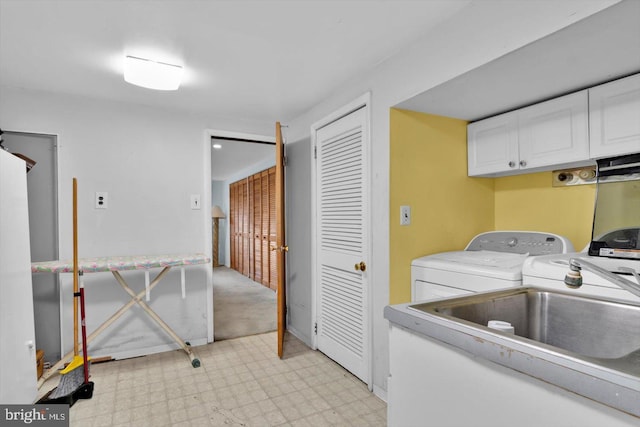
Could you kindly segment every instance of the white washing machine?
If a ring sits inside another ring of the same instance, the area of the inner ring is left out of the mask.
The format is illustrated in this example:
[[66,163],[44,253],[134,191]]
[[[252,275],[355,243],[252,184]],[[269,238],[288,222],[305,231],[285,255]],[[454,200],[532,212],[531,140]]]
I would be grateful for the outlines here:
[[[583,284],[580,288],[570,289],[564,283],[565,276],[569,270],[569,259],[574,258],[581,259],[594,264],[608,271],[623,275],[626,279],[638,282],[633,275],[620,271],[620,267],[630,268],[640,273],[640,262],[638,249],[629,250],[628,247],[637,248],[639,244],[640,228],[634,227],[614,230],[596,238],[595,243],[587,246],[582,252],[557,255],[548,255],[527,259],[523,265],[523,285],[527,285],[571,292],[584,295],[588,295],[619,299],[638,302],[640,298],[586,269],[582,269]],[[589,250],[590,246],[601,248],[597,250],[591,250],[591,256]],[[629,258],[615,258],[608,255],[618,255]]]
[[464,251],[454,251],[425,256],[414,260],[411,267],[411,301],[415,302],[449,297],[463,294],[495,290],[522,285],[522,266],[526,259],[532,256],[554,254],[561,254],[574,251],[573,246],[569,240],[556,234],[527,231],[494,231],[480,234],[473,238]]
[[640,260],[606,258],[595,256],[589,256],[587,252],[561,254],[528,258],[523,265],[523,285],[527,285],[564,291],[578,294],[605,297],[636,302],[640,302],[640,298],[584,268],[581,272],[583,279],[583,285],[576,289],[570,289],[564,283],[564,278],[569,270],[569,262],[571,258],[583,259],[609,271],[624,274],[625,278],[632,281],[636,280],[632,275],[619,272],[620,267],[631,268],[640,272]]

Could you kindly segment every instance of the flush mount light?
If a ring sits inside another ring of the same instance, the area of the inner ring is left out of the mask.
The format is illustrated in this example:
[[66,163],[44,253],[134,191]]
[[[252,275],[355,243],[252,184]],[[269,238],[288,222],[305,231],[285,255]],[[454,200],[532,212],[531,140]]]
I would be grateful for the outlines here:
[[164,63],[142,58],[130,56],[126,56],[124,67],[124,78],[126,82],[139,86],[151,89],[160,90],[177,90],[181,81],[183,70],[181,66]]
[[220,144],[216,144],[218,143],[214,144],[213,145],[212,147],[217,150],[221,149],[222,147],[222,145]]

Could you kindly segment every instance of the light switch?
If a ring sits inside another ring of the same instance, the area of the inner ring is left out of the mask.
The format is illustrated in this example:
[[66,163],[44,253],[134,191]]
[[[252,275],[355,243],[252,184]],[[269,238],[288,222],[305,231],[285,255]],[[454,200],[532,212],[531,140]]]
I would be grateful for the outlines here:
[[191,209],[196,210],[197,210],[201,209],[200,196],[199,194],[193,194],[192,193],[190,201],[191,199],[190,206],[191,204]]
[[400,225],[404,226],[409,225],[410,225],[411,221],[411,210],[410,206],[401,206],[400,209]]

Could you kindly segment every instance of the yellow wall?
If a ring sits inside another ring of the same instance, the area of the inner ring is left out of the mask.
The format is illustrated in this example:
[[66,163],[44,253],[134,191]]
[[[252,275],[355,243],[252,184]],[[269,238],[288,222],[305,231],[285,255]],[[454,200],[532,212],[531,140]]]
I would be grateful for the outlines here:
[[[391,108],[390,117],[390,304],[410,302],[410,265],[412,260],[421,256],[445,251],[460,250],[478,233],[494,230],[537,230],[557,233],[570,238],[576,250],[582,250],[590,239],[595,193],[594,186],[551,187],[551,172],[499,178],[467,178],[466,121]],[[400,226],[400,205],[411,205],[412,223],[408,226]]]
[[552,187],[552,176],[550,172],[495,178],[495,224],[496,230],[508,230],[513,229],[551,232],[565,236],[572,242],[576,251],[580,251],[590,242],[595,199],[595,185],[586,185],[566,187]]
[[[392,304],[410,301],[410,265],[413,258],[444,251],[461,250],[475,234],[494,228],[494,185],[492,179],[474,178],[467,177],[466,151],[466,121],[396,109],[390,111],[390,300]],[[408,226],[400,226],[400,205],[411,206],[412,223]]]

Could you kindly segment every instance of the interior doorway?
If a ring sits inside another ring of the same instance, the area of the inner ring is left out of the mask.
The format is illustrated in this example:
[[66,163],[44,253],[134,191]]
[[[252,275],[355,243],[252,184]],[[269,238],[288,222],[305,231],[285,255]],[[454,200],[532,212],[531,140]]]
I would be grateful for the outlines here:
[[[277,329],[276,304],[276,293],[261,282],[256,282],[250,272],[232,268],[232,241],[234,230],[231,223],[232,209],[238,208],[232,206],[232,184],[249,178],[275,165],[275,142],[273,137],[222,132],[218,133],[212,132],[211,143],[211,188],[212,214],[218,212],[217,228],[218,246],[213,248],[213,252],[217,254],[217,265],[212,264],[214,331],[214,341],[273,331]],[[215,242],[216,222],[212,217],[213,240]],[[247,235],[247,242],[256,240],[252,233]]]
[[[53,135],[6,131],[2,134],[3,146],[11,152],[22,154],[37,162],[27,175],[29,222],[31,257],[31,262],[46,261],[59,259],[58,246],[57,137]],[[45,360],[54,362],[60,359],[61,355],[59,279],[57,274],[36,274],[32,276],[36,346],[45,352]]]

